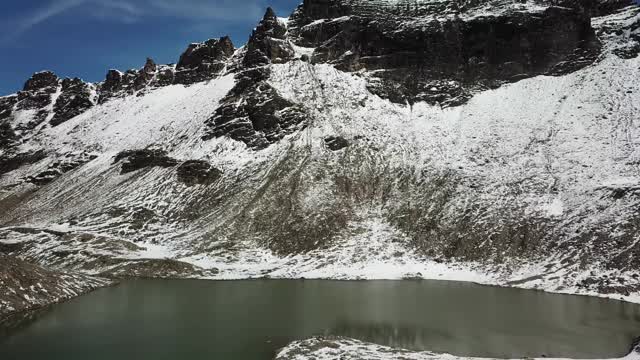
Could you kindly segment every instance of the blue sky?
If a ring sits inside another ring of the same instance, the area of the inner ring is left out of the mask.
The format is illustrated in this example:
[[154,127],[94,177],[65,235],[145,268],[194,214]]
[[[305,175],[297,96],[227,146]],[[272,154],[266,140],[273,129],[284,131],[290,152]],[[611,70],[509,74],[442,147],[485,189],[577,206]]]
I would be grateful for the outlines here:
[[267,6],[272,6],[278,15],[286,17],[303,0],[27,0],[2,0],[2,10],[0,14],[0,96],[13,93],[21,89],[25,81],[33,72],[46,69],[54,71],[61,77],[79,77],[91,82],[102,81],[108,69],[115,68],[123,70],[141,67],[148,55],[159,63],[174,63],[189,43],[226,35],[230,35],[236,46],[244,44],[248,38],[251,30],[258,22]]

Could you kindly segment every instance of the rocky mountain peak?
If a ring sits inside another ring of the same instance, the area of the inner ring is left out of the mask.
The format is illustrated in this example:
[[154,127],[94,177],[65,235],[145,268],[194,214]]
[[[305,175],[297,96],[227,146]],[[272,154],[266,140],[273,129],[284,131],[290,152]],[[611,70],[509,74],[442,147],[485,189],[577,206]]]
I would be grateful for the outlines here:
[[56,100],[53,108],[54,114],[50,121],[52,126],[57,126],[84,112],[94,106],[93,91],[94,85],[85,82],[78,78],[67,78],[62,81],[61,93]]
[[50,106],[53,100],[52,96],[58,91],[60,80],[57,75],[50,71],[44,71],[33,74],[31,78],[27,80],[22,91],[18,92],[18,102],[16,106],[18,110],[39,110],[37,114],[31,122],[26,126],[31,129],[46,119],[48,113],[44,108]]
[[147,58],[147,59],[144,66],[141,72],[147,75],[154,75],[157,70],[157,66],[153,59],[149,58]]
[[235,53],[235,48],[231,40],[227,35],[218,39],[210,39],[202,43],[191,43],[182,55],[181,55],[176,67],[176,75],[175,82],[181,84],[190,84],[211,79],[221,73],[226,66],[226,61]]
[[267,7],[267,8],[263,17],[262,21],[268,21],[277,20],[277,17],[275,12],[271,7]]
[[295,53],[291,44],[286,38],[287,28],[285,24],[278,19],[274,11],[269,7],[264,16],[252,33],[247,44],[247,50],[242,64],[247,67],[265,65],[271,63],[280,63],[285,62],[293,58]]
[[31,78],[27,80],[24,86],[23,91],[35,91],[54,88],[58,86],[59,79],[57,75],[50,71],[41,71],[33,74]]

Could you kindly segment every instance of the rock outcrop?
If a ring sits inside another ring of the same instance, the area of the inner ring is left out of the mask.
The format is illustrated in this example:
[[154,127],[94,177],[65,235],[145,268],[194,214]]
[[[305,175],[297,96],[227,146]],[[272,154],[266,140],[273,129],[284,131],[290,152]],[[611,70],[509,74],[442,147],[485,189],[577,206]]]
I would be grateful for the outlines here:
[[190,44],[186,51],[182,54],[176,67],[175,83],[187,85],[211,79],[219,75],[226,68],[226,62],[234,53],[235,49],[231,40],[228,36],[217,39],[210,39],[203,43],[194,43]]
[[[373,92],[396,102],[424,101],[445,106],[458,105],[468,100],[474,90],[494,88],[503,83],[543,74],[559,75],[579,69],[593,62],[599,53],[600,45],[591,26],[589,13],[577,8],[530,2],[482,1],[455,1],[441,2],[419,1],[377,1],[373,2],[308,0],[292,15],[290,33],[298,45],[316,47],[312,59],[315,63],[328,62],[345,71],[370,71],[376,79],[370,84]],[[489,6],[492,10],[490,14],[484,14]]]
[[256,149],[262,149],[279,140],[296,129],[300,128],[306,117],[302,108],[281,96],[267,81],[270,75],[269,64],[285,62],[292,59],[295,53],[291,44],[286,38],[286,25],[280,21],[272,9],[268,8],[264,16],[250,37],[242,62],[242,66],[236,76],[236,84],[223,100],[213,116],[205,123],[208,127],[203,139],[207,140],[216,137],[226,136],[244,142],[250,147]]
[[595,19],[598,37],[604,41],[611,52],[622,59],[632,59],[637,57],[640,53],[640,7],[636,6],[632,6],[618,11],[614,16],[606,17],[605,20]]
[[197,185],[208,185],[220,179],[222,175],[222,171],[214,167],[208,162],[201,160],[190,160],[183,163],[178,167],[177,172],[178,180],[190,186]]
[[85,152],[78,154],[67,154],[49,165],[47,169],[35,175],[25,178],[26,181],[36,185],[42,186],[52,182],[62,175],[75,169],[95,159],[97,155],[92,154]]
[[61,93],[58,97],[53,107],[54,115],[50,121],[51,126],[57,126],[76,116],[81,114],[90,108],[94,106],[94,101],[93,97],[94,91],[94,85],[86,83],[80,79],[75,78],[73,79],[64,79],[62,82],[62,86]]
[[331,136],[324,139],[325,144],[329,149],[333,151],[337,151],[347,147],[350,145],[349,141],[343,137],[339,136]]
[[270,8],[268,8],[263,18],[258,25],[253,31],[247,44],[246,51],[243,61],[243,66],[248,67],[266,65],[272,63],[280,63],[285,62],[293,58],[295,53],[291,44],[286,37],[287,29],[285,24],[278,19],[274,11]]
[[142,92],[146,89],[166,86],[172,84],[175,79],[175,71],[173,65],[157,65],[151,58],[147,58],[145,65],[140,70],[129,70],[123,73],[117,70],[109,70],[104,81],[99,88],[99,103],[103,103],[112,98],[118,97],[122,97]]
[[13,111],[13,109],[18,100],[18,96],[16,95],[10,95],[12,96],[0,97],[0,121],[7,119],[12,115]]
[[237,83],[222,101],[220,106],[206,123],[208,127],[203,139],[207,140],[217,137],[226,136],[242,142],[255,149],[263,149],[304,125],[306,117],[304,110],[299,106],[284,98],[267,81],[271,72],[268,67],[260,67],[241,72],[236,77]]
[[0,98],[0,150],[7,149],[16,142],[18,138],[10,122],[14,107],[17,101],[17,96],[8,96]]
[[18,92],[18,97],[17,110],[38,110],[37,114],[34,118],[31,124],[26,125],[29,128],[33,128],[45,120],[49,113],[46,109],[53,101],[52,96],[58,91],[60,79],[52,72],[48,71],[44,71],[33,74],[31,78],[26,82],[22,91]]
[[178,161],[167,156],[167,151],[156,149],[141,149],[139,150],[129,150],[119,153],[114,160],[114,164],[122,161],[121,166],[121,174],[125,174],[130,172],[149,167],[172,167],[177,165]]

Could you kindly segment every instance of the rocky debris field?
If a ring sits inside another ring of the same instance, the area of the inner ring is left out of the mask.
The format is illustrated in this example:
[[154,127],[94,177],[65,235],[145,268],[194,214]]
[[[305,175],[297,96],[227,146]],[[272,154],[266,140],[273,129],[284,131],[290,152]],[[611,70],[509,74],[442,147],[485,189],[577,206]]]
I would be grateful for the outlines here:
[[0,323],[13,315],[30,310],[36,309],[81,295],[100,287],[111,285],[114,281],[103,278],[94,277],[79,273],[67,273],[48,270],[13,257],[5,256],[0,256]]

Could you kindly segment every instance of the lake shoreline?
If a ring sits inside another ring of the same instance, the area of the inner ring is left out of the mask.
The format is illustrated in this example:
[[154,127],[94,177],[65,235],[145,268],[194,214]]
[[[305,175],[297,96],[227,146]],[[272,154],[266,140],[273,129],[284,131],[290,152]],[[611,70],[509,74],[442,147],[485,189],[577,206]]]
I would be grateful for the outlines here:
[[[594,339],[587,348],[577,347],[575,336],[561,341],[560,348],[557,341],[553,342],[555,351],[549,350],[551,354],[576,355],[565,359],[580,359],[589,354],[598,356],[603,359],[616,359],[603,355],[615,353],[635,334],[634,327],[622,322],[611,328],[619,330],[603,337],[590,332],[586,333],[581,321],[595,327],[599,318],[610,319],[606,321],[609,327],[617,316],[608,316],[619,312],[603,312],[597,309],[620,309],[627,319],[633,319],[637,309],[630,303],[592,297],[593,301],[584,296],[568,295],[556,296],[546,292],[462,282],[431,280],[377,280],[357,281],[310,279],[272,279],[258,278],[230,281],[213,281],[204,279],[146,278],[131,278],[112,282],[108,285],[84,293],[81,300],[58,306],[47,305],[33,308],[26,312],[14,313],[0,321],[0,336],[5,344],[15,338],[23,338],[25,333],[31,333],[34,325],[58,318],[64,322],[59,311],[68,312],[70,308],[82,317],[90,315],[95,305],[98,309],[113,308],[119,314],[120,301],[125,295],[128,300],[122,304],[138,301],[143,297],[142,309],[122,313],[119,317],[125,314],[144,314],[146,305],[158,309],[149,314],[163,314],[190,308],[197,309],[198,305],[225,311],[216,298],[215,292],[223,297],[232,296],[240,289],[253,289],[252,296],[242,296],[238,299],[253,299],[247,304],[239,306],[245,309],[271,308],[270,303],[277,304],[281,299],[275,300],[273,290],[284,289],[299,289],[291,293],[295,298],[283,298],[285,311],[302,311],[306,316],[310,316],[309,307],[319,314],[326,314],[321,308],[335,309],[346,308],[359,313],[359,308],[369,309],[358,317],[363,322],[351,320],[342,324],[342,316],[332,317],[331,326],[320,325],[317,329],[326,329],[318,334],[305,330],[283,339],[280,332],[266,331],[267,336],[276,340],[273,351],[277,350],[278,360],[317,358],[322,359],[319,355],[328,352],[335,355],[324,358],[335,359],[345,355],[344,359],[393,359],[388,354],[402,354],[405,358],[418,360],[439,358],[462,359],[483,359],[469,355],[483,355],[486,347],[492,350],[488,354],[496,358],[509,359],[522,358],[517,354],[523,354],[532,358],[544,358],[545,346],[535,345],[539,340],[529,337],[548,333],[539,327],[542,323],[555,324],[548,327],[552,335],[556,330],[563,334],[579,333],[588,338]],[[529,323],[532,329],[525,338],[520,338],[519,324],[511,330],[496,328],[489,336],[509,335],[497,344],[485,335],[469,338],[464,335],[451,333],[465,324],[487,324],[504,316],[518,324]],[[441,324],[444,318],[446,332],[452,334],[451,343],[430,343],[423,331],[437,331],[439,325],[433,328],[426,324]],[[130,325],[142,323],[147,328],[145,317],[124,315]],[[406,316],[414,307],[427,323],[414,323],[413,315]],[[527,315],[522,314],[521,308],[529,309],[526,313],[539,314],[527,321]],[[426,316],[425,308],[434,309],[437,317]],[[443,349],[462,355],[457,357],[440,353]],[[546,318],[547,312],[557,314],[539,324],[537,319]],[[470,340],[467,345],[448,347],[465,339]],[[93,291],[107,287],[115,289],[102,291],[97,294]],[[307,304],[311,298],[315,304],[324,304],[320,307]],[[92,325],[94,330],[102,328],[99,322]],[[73,297],[57,302],[63,303],[80,297]],[[426,349],[431,351],[401,350],[403,349]],[[199,292],[189,296],[189,289]],[[149,327],[162,330],[163,325]],[[293,319],[300,319],[301,314],[293,315]],[[173,300],[163,303],[167,296]],[[120,324],[115,327],[121,329],[124,324]],[[319,341],[316,335],[324,335]],[[371,354],[383,354],[377,358]],[[213,324],[203,319],[204,324]],[[328,292],[322,289],[336,289]],[[373,339],[368,337],[377,333]],[[352,340],[356,338],[369,341]],[[510,356],[502,358],[499,354]],[[461,315],[465,320],[460,323]],[[445,311],[449,305],[453,308]],[[506,340],[513,337],[513,342]],[[573,348],[576,352],[566,350]],[[113,318],[107,315],[104,319]]]
[[[574,288],[558,290],[535,286],[530,286],[525,282],[504,281],[497,277],[488,276],[479,273],[474,275],[471,269],[460,269],[456,263],[444,277],[440,268],[438,272],[424,274],[420,272],[402,276],[381,277],[356,275],[352,277],[344,274],[335,274],[331,276],[320,274],[316,277],[303,276],[271,275],[257,276],[253,274],[229,276],[222,277],[215,270],[216,275],[211,275],[212,271],[194,271],[192,275],[186,270],[175,277],[165,270],[156,276],[147,271],[141,273],[135,270],[133,275],[126,275],[121,272],[112,274],[108,272],[97,275],[78,272],[51,271],[9,255],[4,255],[1,259],[10,259],[9,267],[13,266],[12,270],[0,271],[0,284],[7,280],[18,267],[26,268],[25,272],[46,272],[49,278],[58,278],[72,275],[83,277],[85,281],[79,281],[90,284],[80,284],[80,290],[76,289],[76,293],[66,293],[56,298],[40,298],[37,291],[29,291],[29,286],[19,286],[24,290],[22,294],[18,291],[5,286],[0,292],[0,325],[10,320],[11,317],[38,310],[85,295],[93,291],[106,287],[117,285],[120,281],[130,279],[159,279],[182,280],[223,281],[272,279],[277,280],[322,280],[345,281],[417,281],[424,280],[461,282],[493,287],[539,291],[544,293],[601,298],[635,304],[640,304],[640,293],[627,295],[592,292],[581,292]],[[11,309],[7,304],[6,297],[17,295],[23,297],[29,304],[16,309]],[[181,262],[169,259],[138,259],[142,262]],[[199,268],[193,263],[195,269]]]

